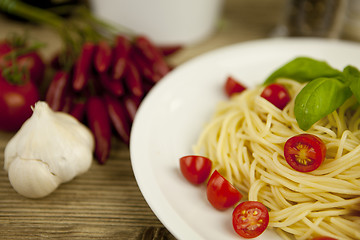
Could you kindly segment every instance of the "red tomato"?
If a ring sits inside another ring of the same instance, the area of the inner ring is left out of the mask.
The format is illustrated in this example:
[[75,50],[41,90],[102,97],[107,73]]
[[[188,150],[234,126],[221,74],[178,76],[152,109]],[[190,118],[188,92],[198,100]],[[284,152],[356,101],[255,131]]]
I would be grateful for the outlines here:
[[277,107],[282,110],[288,103],[291,100],[290,95],[288,91],[283,85],[275,83],[274,83],[265,87],[262,93],[261,92],[261,97],[265,98],[267,100]]
[[17,59],[17,63],[19,67],[24,67],[29,70],[30,79],[38,86],[40,85],[43,79],[44,74],[45,70],[45,65],[40,55],[36,52],[30,52],[25,54],[18,57]]
[[211,176],[208,182],[207,187],[207,197],[212,206],[219,210],[224,210],[234,205],[238,202],[239,202],[242,197],[242,194],[228,181],[217,171],[215,170]]
[[12,50],[12,48],[11,44],[7,41],[1,41],[0,44],[0,56],[2,56],[8,53]]
[[26,68],[29,73],[30,78],[38,87],[41,83],[44,75],[45,69],[45,64],[42,58],[38,52],[34,51],[19,55],[18,51],[26,50],[26,47],[19,47],[13,46],[11,42],[6,41],[2,41],[0,44],[0,68],[2,69],[6,67],[11,66],[12,62],[10,55],[10,53],[15,53],[16,57],[17,66],[21,68]]
[[245,238],[254,238],[258,236],[264,232],[268,225],[269,221],[269,214],[267,209],[262,203],[255,201],[246,201],[239,204],[234,210],[232,216],[232,221],[234,230],[241,236]]
[[315,237],[310,240],[337,240],[337,239],[329,237],[323,236],[318,236],[320,237]]
[[237,80],[230,76],[228,76],[225,84],[224,87],[226,93],[229,97],[235,93],[239,93],[245,90],[246,88],[246,87],[237,81]]
[[180,159],[180,168],[183,175],[188,181],[194,184],[200,184],[204,182],[208,177],[210,175],[212,164],[211,160],[205,157],[192,155],[188,155],[190,156],[185,156],[181,158]]
[[33,106],[39,99],[39,93],[37,88],[32,81],[28,81],[23,84],[18,84],[20,85],[9,83],[0,73],[0,110],[1,114],[0,121],[0,130],[10,131],[14,131],[18,130],[21,126],[32,114],[31,106]]
[[6,62],[5,57],[8,53],[12,51],[12,47],[11,44],[6,41],[2,41],[1,43],[0,41],[0,67],[3,67],[7,65]]
[[309,134],[301,134],[290,138],[286,142],[284,148],[284,155],[286,160],[291,167],[298,171],[303,172],[309,172],[314,170],[318,168],[321,164],[325,158],[326,152],[326,147],[322,140],[316,136]]

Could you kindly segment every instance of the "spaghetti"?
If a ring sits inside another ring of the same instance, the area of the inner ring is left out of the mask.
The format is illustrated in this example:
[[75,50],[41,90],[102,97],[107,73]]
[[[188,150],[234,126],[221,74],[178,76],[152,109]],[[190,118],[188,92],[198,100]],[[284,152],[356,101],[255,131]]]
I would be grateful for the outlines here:
[[220,102],[210,122],[206,125],[193,149],[195,154],[206,156],[212,160],[214,168],[240,190],[248,195],[248,200],[260,201],[268,207],[270,218],[269,227],[275,228],[283,239],[290,239],[305,240],[318,235],[328,236],[338,239],[360,239],[360,108],[354,108],[357,99],[351,98],[337,110],[317,122],[306,132],[318,136],[326,144],[327,150],[326,159],[319,168],[310,173],[304,173],[296,171],[289,166],[284,158],[284,145],[287,139],[304,131],[300,129],[294,116],[294,97],[302,89],[303,85],[292,80],[282,79],[277,81],[286,86],[293,98],[282,111],[260,96],[263,87],[259,86],[253,89],[246,90],[240,94],[234,96],[228,101]]

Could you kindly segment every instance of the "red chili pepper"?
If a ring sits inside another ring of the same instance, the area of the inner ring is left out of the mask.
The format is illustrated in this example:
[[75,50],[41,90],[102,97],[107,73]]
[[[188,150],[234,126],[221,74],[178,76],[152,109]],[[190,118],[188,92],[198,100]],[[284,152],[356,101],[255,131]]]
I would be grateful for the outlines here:
[[122,102],[114,97],[110,96],[105,96],[105,99],[108,111],[111,121],[117,132],[123,141],[127,144],[129,144],[130,137],[130,133],[131,125],[128,117],[126,113]]
[[144,95],[146,95],[152,88],[155,84],[151,82],[147,81],[144,81],[143,84]]
[[169,56],[181,50],[184,47],[181,45],[172,45],[170,46],[158,46],[158,48],[162,54],[162,55],[166,57],[167,56]]
[[69,113],[72,108],[73,103],[73,99],[74,97],[72,93],[68,92],[68,94],[66,94],[63,108],[60,110],[63,112]]
[[97,95],[99,96],[103,94],[104,88],[100,78],[98,77],[100,76],[92,71],[89,75],[89,83],[86,88],[85,87],[81,93],[81,94],[86,96],[88,98],[93,95]]
[[162,77],[167,74],[170,70],[170,69],[163,56],[161,52],[147,37],[143,36],[139,35],[141,36],[136,37],[135,41],[135,45],[140,51],[143,55],[151,64],[154,72],[158,74]]
[[97,96],[93,96],[88,99],[86,109],[88,125],[94,135],[95,141],[95,155],[97,159],[100,164],[104,164],[109,156],[111,145],[111,128],[110,121],[106,106],[104,101],[101,97]]
[[59,70],[61,69],[60,58],[60,53],[55,53],[57,54],[53,55],[49,62],[49,65],[52,69]]
[[75,64],[74,68],[73,85],[73,89],[76,91],[80,91],[84,88],[88,81],[89,75],[92,65],[91,65],[93,58],[93,56],[96,46],[93,42],[87,42],[83,44],[81,52]]
[[126,72],[125,83],[129,91],[134,95],[138,97],[142,97],[144,93],[143,88],[142,80],[138,70],[135,65],[131,62],[129,60],[127,70]]
[[85,112],[85,106],[86,106],[85,102],[77,102],[72,104],[72,108],[69,112],[69,114],[76,118],[77,120],[81,122],[83,120]]
[[131,44],[130,40],[126,37],[121,35],[118,35],[115,40],[114,54],[115,54],[114,58],[113,69],[113,79],[118,80],[124,75],[126,67],[126,65],[129,53],[131,48]]
[[134,64],[136,64],[137,68],[140,72],[143,77],[153,83],[154,83],[158,82],[161,78],[161,76],[153,71],[151,64],[145,59],[137,49],[133,49],[131,52],[131,58]]
[[138,108],[141,102],[141,98],[137,97],[133,95],[126,95],[128,96],[124,96],[123,103],[124,101],[125,110],[126,108],[129,117],[131,121],[132,122],[133,122]]
[[45,100],[48,104],[50,108],[51,108],[55,111],[60,111],[64,108],[65,104],[66,95],[68,91],[70,77],[68,72],[62,71],[57,71],[54,76],[52,80],[46,93]]
[[97,72],[102,73],[106,72],[109,68],[111,64],[112,58],[112,51],[111,47],[108,42],[104,40],[100,40],[98,43],[97,48],[95,52],[94,60],[95,70],[96,68]]
[[108,92],[116,96],[122,96],[124,93],[125,92],[122,81],[119,81],[111,80],[107,73],[101,73],[103,74],[99,74],[100,81],[102,85],[105,89]]

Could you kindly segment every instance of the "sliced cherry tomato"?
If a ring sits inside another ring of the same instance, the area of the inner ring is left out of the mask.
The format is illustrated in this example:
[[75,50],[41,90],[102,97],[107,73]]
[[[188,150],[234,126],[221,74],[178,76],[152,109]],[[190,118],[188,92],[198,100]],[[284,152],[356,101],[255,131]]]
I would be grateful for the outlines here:
[[232,216],[232,221],[234,230],[241,236],[245,238],[254,238],[258,236],[264,232],[268,225],[269,221],[269,214],[267,208],[261,203],[257,201],[246,201],[239,204],[234,210]]
[[330,237],[322,236],[318,236],[320,237],[315,237],[310,240],[337,240],[337,239]]
[[211,176],[208,182],[207,187],[207,197],[212,206],[219,210],[224,210],[234,205],[240,201],[242,197],[242,194],[228,181],[216,170],[215,170]]
[[286,160],[291,167],[296,170],[300,172],[309,172],[314,170],[318,168],[325,159],[326,151],[326,147],[322,140],[316,136],[311,134],[301,134],[292,137],[287,140],[284,146],[284,155]]
[[234,78],[232,76],[228,76],[225,83],[224,88],[226,93],[229,97],[233,95],[235,93],[239,93],[245,90],[247,88],[239,82]]
[[208,177],[210,175],[212,164],[211,160],[207,158],[202,156],[189,155],[181,158],[180,159],[180,168],[183,175],[188,181],[194,184],[200,184],[204,182]]
[[265,98],[267,100],[277,107],[282,110],[288,103],[291,100],[290,95],[288,91],[285,86],[284,86],[280,84],[274,83],[265,87],[262,93],[261,92],[261,97]]

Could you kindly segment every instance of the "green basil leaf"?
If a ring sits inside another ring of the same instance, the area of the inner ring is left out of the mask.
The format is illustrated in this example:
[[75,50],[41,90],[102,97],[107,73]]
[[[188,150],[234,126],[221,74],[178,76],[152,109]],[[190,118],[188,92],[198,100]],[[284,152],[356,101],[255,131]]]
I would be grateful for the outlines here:
[[295,116],[300,128],[305,131],[309,129],[314,123],[331,113],[343,104],[348,98],[352,96],[352,93],[347,85],[338,79],[336,78],[325,78],[321,77],[323,78],[318,78],[310,82],[300,91],[295,100],[294,110]]
[[331,67],[330,65],[323,61],[319,61],[308,57],[298,57],[284,65],[275,71],[265,80],[265,84],[269,84],[273,82],[279,78],[287,78],[295,80],[299,82],[308,82],[321,77],[335,77],[341,75],[340,71]]
[[356,98],[359,103],[360,103],[360,74],[359,70],[355,67],[348,65],[350,66],[345,67],[343,71],[343,72],[345,83],[349,85],[350,89]]

